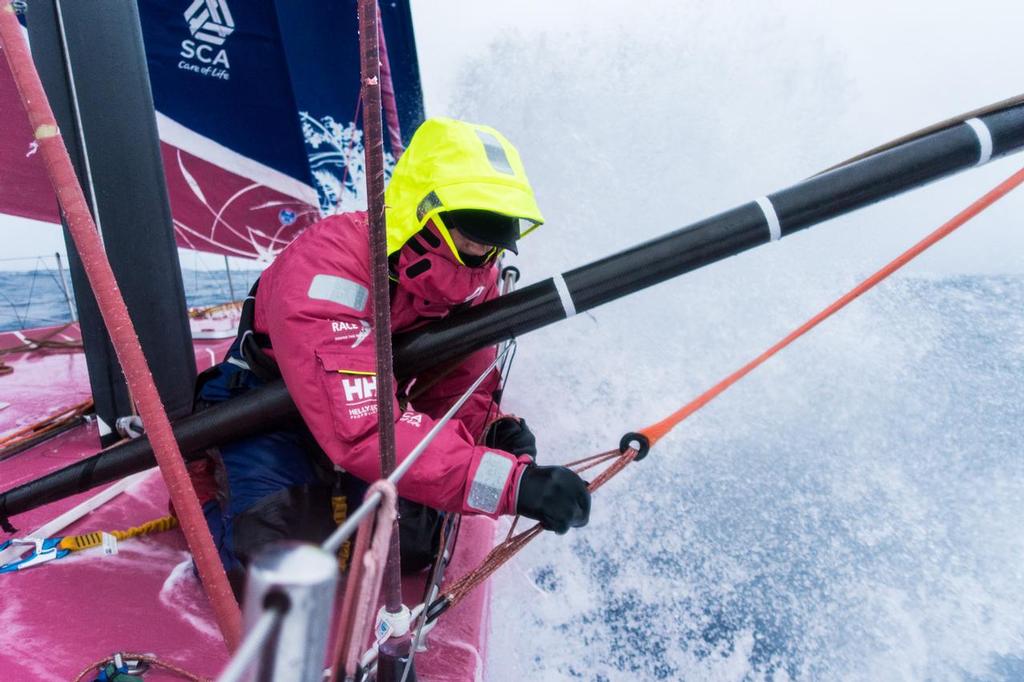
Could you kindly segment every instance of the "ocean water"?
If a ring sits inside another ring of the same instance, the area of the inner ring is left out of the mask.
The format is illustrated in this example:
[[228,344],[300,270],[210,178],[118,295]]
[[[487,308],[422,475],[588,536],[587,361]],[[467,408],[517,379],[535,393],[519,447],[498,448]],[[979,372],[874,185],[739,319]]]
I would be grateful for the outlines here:
[[[496,580],[489,679],[602,680],[659,679],[714,680],[1024,680],[1024,461],[1020,456],[1024,409],[1024,277],[951,277],[895,279],[788,350],[684,424],[649,454],[595,495],[592,523],[576,533],[541,537]],[[714,326],[681,333],[661,325],[638,336],[613,332],[610,346],[590,341],[607,330],[609,320],[581,318],[564,326],[558,343],[581,349],[573,360],[537,339],[523,338],[519,352],[526,358],[510,380],[508,409],[528,417],[538,434],[542,461],[557,462],[609,448],[621,433],[653,422],[741,363],[741,347],[753,346],[727,330],[728,311],[708,321]],[[692,287],[680,304],[714,300],[727,311],[739,302],[708,287]],[[557,373],[531,367],[544,355],[562,359]],[[633,349],[619,353],[615,339]]]
[[[40,258],[32,269],[13,271],[0,270],[0,331],[26,329],[57,324],[71,320],[71,314],[54,258]],[[259,270],[231,270],[230,275],[224,270],[201,270],[182,268],[182,278],[185,289],[187,306],[192,307],[209,306],[231,300],[232,286],[236,300],[243,298],[259,274]],[[73,289],[66,269],[64,275],[74,306]]]

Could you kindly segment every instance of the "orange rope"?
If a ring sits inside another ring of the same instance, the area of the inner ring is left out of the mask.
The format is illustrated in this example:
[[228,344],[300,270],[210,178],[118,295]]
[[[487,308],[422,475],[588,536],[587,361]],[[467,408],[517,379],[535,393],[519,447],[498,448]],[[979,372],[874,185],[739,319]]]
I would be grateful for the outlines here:
[[199,319],[207,317],[212,314],[225,311],[240,311],[242,306],[242,301],[229,301],[224,303],[203,307],[188,308],[188,317],[194,319]]
[[89,412],[93,409],[93,399],[88,399],[75,405],[64,408],[40,421],[22,427],[0,437],[0,457],[28,442],[33,441],[51,432],[58,430],[70,422],[75,421]]
[[950,220],[848,292],[751,361],[678,410],[662,420],[641,430],[641,434],[647,437],[651,446],[687,418],[700,409],[770,358],[915,258],[927,249],[957,229],[1015,188],[1024,182],[1024,169],[1021,169],[977,200]]
[[[722,393],[767,360],[889,276],[1024,182],[1024,169],[1021,169],[972,204],[943,225],[751,361],[666,418],[640,431],[651,446],[681,422]],[[477,568],[453,582],[448,589],[430,608],[444,602],[443,610],[455,605],[542,532],[541,525],[537,524],[518,534],[513,535],[519,516],[516,516],[506,540],[494,548]],[[567,466],[581,472],[610,461],[610,465],[588,484],[588,489],[593,492],[619,473],[637,457],[638,452],[632,447],[623,452],[613,450],[570,462]]]

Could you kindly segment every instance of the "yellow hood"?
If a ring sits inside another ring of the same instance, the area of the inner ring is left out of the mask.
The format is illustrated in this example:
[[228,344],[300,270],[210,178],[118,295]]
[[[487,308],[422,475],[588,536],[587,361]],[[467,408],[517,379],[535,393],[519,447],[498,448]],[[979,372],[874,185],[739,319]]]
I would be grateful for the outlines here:
[[[431,118],[419,127],[395,168],[385,194],[388,254],[396,252],[429,221],[444,211],[466,209],[485,210],[521,219],[521,236],[544,222],[516,149],[502,134],[492,128],[448,118]],[[450,235],[441,220],[433,220],[455,257],[462,262]]]

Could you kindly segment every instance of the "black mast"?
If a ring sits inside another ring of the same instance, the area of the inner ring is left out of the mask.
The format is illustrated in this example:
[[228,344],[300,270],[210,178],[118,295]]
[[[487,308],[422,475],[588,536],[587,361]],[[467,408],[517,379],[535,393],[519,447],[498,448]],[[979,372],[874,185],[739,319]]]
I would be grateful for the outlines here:
[[[848,163],[781,191],[740,206],[590,264],[575,269],[429,325],[395,341],[394,361],[398,376],[413,376],[424,370],[535,329],[848,212],[1024,148],[1024,103],[1012,102],[1006,107],[894,145],[859,161]],[[283,382],[278,381],[176,423],[183,453],[230,440],[242,434],[270,428],[296,413]],[[147,443],[141,439],[93,457],[0,495],[0,519],[152,466],[153,457]]]
[[[33,57],[72,158],[119,285],[133,319],[167,413],[172,419],[191,412],[192,388],[196,370],[149,81],[136,3],[119,0],[94,0],[87,2],[60,0],[32,0],[27,15]],[[133,414],[133,406],[119,365],[77,254],[65,228],[65,235],[91,386],[104,445],[120,438],[112,431],[116,418]]]

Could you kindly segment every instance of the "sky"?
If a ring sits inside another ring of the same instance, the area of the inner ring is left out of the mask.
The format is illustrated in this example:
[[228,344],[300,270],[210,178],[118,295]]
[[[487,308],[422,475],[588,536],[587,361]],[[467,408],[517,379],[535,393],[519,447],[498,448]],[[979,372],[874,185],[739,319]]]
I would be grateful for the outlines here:
[[[577,156],[585,164],[605,127],[624,127],[612,164],[645,180],[646,186],[623,180],[620,186],[648,207],[672,205],[674,212],[654,211],[660,223],[648,232],[653,236],[789,185],[861,151],[943,119],[1021,93],[1023,3],[1008,0],[971,4],[920,1],[839,3],[726,1],[713,3],[652,1],[641,3],[525,1],[511,4],[463,2],[413,4],[428,113],[494,117],[512,130],[502,129],[521,147],[528,172],[535,174],[530,137],[538,134],[499,106],[488,106],[481,94],[488,73],[501,84],[490,89],[490,97],[528,98],[536,102],[530,124],[550,126],[584,143],[559,150]],[[813,229],[791,239],[815,244],[788,248],[821,259],[869,244],[874,258],[894,255],[1014,171],[1022,161],[1009,158],[835,221],[812,238]],[[937,274],[1022,272],[1024,197],[1023,191],[991,209],[963,236],[957,235],[920,260],[913,270]],[[551,225],[554,216],[547,208],[564,200],[545,186],[537,188]],[[533,74],[522,78],[486,62],[504,59]],[[582,105],[550,94],[568,81]],[[646,145],[644,135],[654,135],[672,143],[660,149]],[[647,169],[670,163],[689,167],[687,171],[667,167],[657,175]],[[616,115],[601,118],[594,108],[612,108]],[[570,201],[589,202],[602,197],[575,195]],[[709,137],[719,141],[716,151],[706,149]],[[677,183],[675,189],[660,184],[663,176]],[[458,26],[458,40],[449,38],[451,26]]]
[[[524,61],[516,82],[521,89],[558,87],[552,72],[584,94],[606,87],[603,71],[642,67],[646,77],[619,80],[606,99],[589,100],[590,107],[629,107],[623,125],[643,125],[674,143],[662,155],[724,179],[710,193],[704,182],[694,182],[694,194],[714,201],[685,201],[687,187],[679,188],[684,201],[675,207],[676,222],[660,225],[661,232],[786,186],[862,150],[928,124],[1019,93],[1024,52],[1024,4],[1016,0],[964,3],[926,1],[837,3],[728,1],[712,3],[521,0],[515,3],[491,1],[412,0],[427,115],[487,116],[490,110],[481,97],[481,74],[510,72],[489,69],[488,60],[500,60],[507,70]],[[920,268],[940,274],[1021,272],[1024,235],[1024,195],[1012,196],[986,214],[969,238],[954,240],[929,255]],[[950,179],[872,211],[871,223],[913,223],[920,231],[947,218],[1015,169],[1013,158]],[[64,249],[59,232],[41,224],[0,216],[1,259],[30,258]],[[586,120],[578,125],[561,111],[540,109],[507,124],[505,131],[523,150],[528,169],[537,125],[545,125],[571,139],[591,133]],[[684,133],[698,119],[724,119],[717,132],[746,144],[722,145],[721,154],[691,153],[704,142]],[[867,226],[860,233],[883,253],[906,245],[906,232]],[[855,244],[859,223],[843,218],[834,240],[820,243],[820,255]],[[663,160],[633,157],[627,143],[612,161],[626,169]],[[536,97],[538,105],[559,102],[547,92],[505,93],[492,83],[491,97]],[[591,139],[563,150],[585,162]],[[2,260],[0,268],[31,267],[32,261]],[[592,202],[599,197],[578,195],[550,201]],[[642,197],[643,187],[628,186],[629,196]],[[194,256],[182,255],[184,263],[200,263]],[[654,193],[644,201],[667,203]],[[628,62],[617,66],[616,51]],[[549,184],[537,192],[561,190]]]

